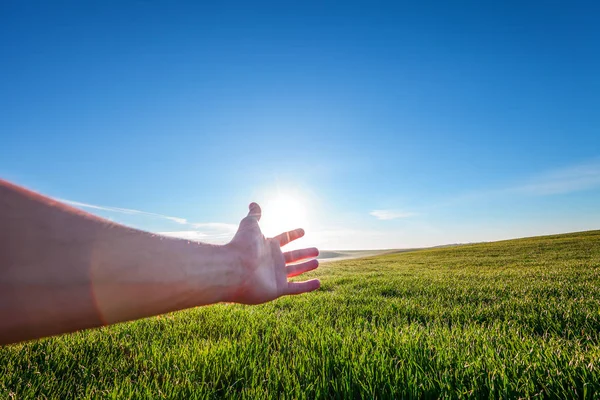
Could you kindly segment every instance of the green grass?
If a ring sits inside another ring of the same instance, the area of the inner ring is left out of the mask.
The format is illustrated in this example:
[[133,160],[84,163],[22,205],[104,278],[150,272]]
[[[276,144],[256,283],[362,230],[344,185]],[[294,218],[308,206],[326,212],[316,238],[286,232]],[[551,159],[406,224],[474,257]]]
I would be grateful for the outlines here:
[[278,300],[261,306],[215,305],[86,332],[0,348],[0,398],[130,398],[325,398],[518,398],[600,398],[600,231],[426,250],[324,264],[309,276],[321,277],[322,289],[312,294]]

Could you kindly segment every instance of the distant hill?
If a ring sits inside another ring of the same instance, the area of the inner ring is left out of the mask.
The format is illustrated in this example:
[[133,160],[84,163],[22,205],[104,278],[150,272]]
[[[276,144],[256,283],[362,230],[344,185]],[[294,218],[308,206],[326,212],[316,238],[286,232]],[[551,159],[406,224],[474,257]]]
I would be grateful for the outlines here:
[[411,251],[416,249],[388,249],[384,250],[321,250],[318,259],[322,261],[328,261],[350,259],[368,257],[380,255]]
[[591,231],[586,231],[556,234],[518,238],[488,242],[455,243],[421,248],[394,249],[374,250],[321,250],[318,259],[325,262],[368,257],[391,254],[432,249],[439,249],[459,246],[463,246],[490,243],[499,243],[514,242],[532,239],[548,239],[568,237],[577,237],[600,234],[600,230],[593,230]]

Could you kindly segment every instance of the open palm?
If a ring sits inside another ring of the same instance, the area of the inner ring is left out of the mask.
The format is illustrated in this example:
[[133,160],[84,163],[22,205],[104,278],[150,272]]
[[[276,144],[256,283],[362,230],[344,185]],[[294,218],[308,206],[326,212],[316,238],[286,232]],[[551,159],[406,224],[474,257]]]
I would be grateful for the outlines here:
[[[238,231],[228,246],[236,252],[243,270],[243,282],[233,295],[233,301],[246,304],[257,304],[269,301],[284,295],[300,294],[318,289],[321,285],[318,279],[301,282],[288,282],[288,277],[292,277],[314,269],[318,267],[318,261],[313,258],[318,256],[318,248],[311,248],[282,252],[281,247],[303,236],[304,229],[296,229],[271,238],[265,238],[260,230],[259,223],[261,216],[261,207],[255,203],[251,203],[249,207],[249,213],[240,223]],[[299,262],[309,259],[309,261]]]

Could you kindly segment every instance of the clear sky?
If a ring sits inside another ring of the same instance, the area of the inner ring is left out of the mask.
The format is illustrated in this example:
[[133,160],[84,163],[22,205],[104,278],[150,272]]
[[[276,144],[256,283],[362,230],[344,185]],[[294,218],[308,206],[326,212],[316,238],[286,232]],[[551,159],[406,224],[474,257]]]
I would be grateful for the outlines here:
[[570,1],[351,2],[303,1],[291,2],[61,1],[4,1],[0,7],[0,176],[132,227],[213,242],[226,241],[251,200],[263,203],[266,229],[278,229],[295,222],[306,225],[308,235],[301,244],[331,249],[395,248],[490,240],[600,228],[600,5]]

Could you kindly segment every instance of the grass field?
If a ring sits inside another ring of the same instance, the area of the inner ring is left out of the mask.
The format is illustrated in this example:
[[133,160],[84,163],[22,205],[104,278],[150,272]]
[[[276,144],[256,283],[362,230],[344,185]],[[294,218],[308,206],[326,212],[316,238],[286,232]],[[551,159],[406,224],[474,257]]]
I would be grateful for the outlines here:
[[321,291],[259,306],[219,305],[185,311],[97,330],[0,348],[0,398],[130,398],[337,398],[433,398],[442,397],[515,398],[600,398],[600,231],[426,250],[328,263],[309,275],[322,278]]

